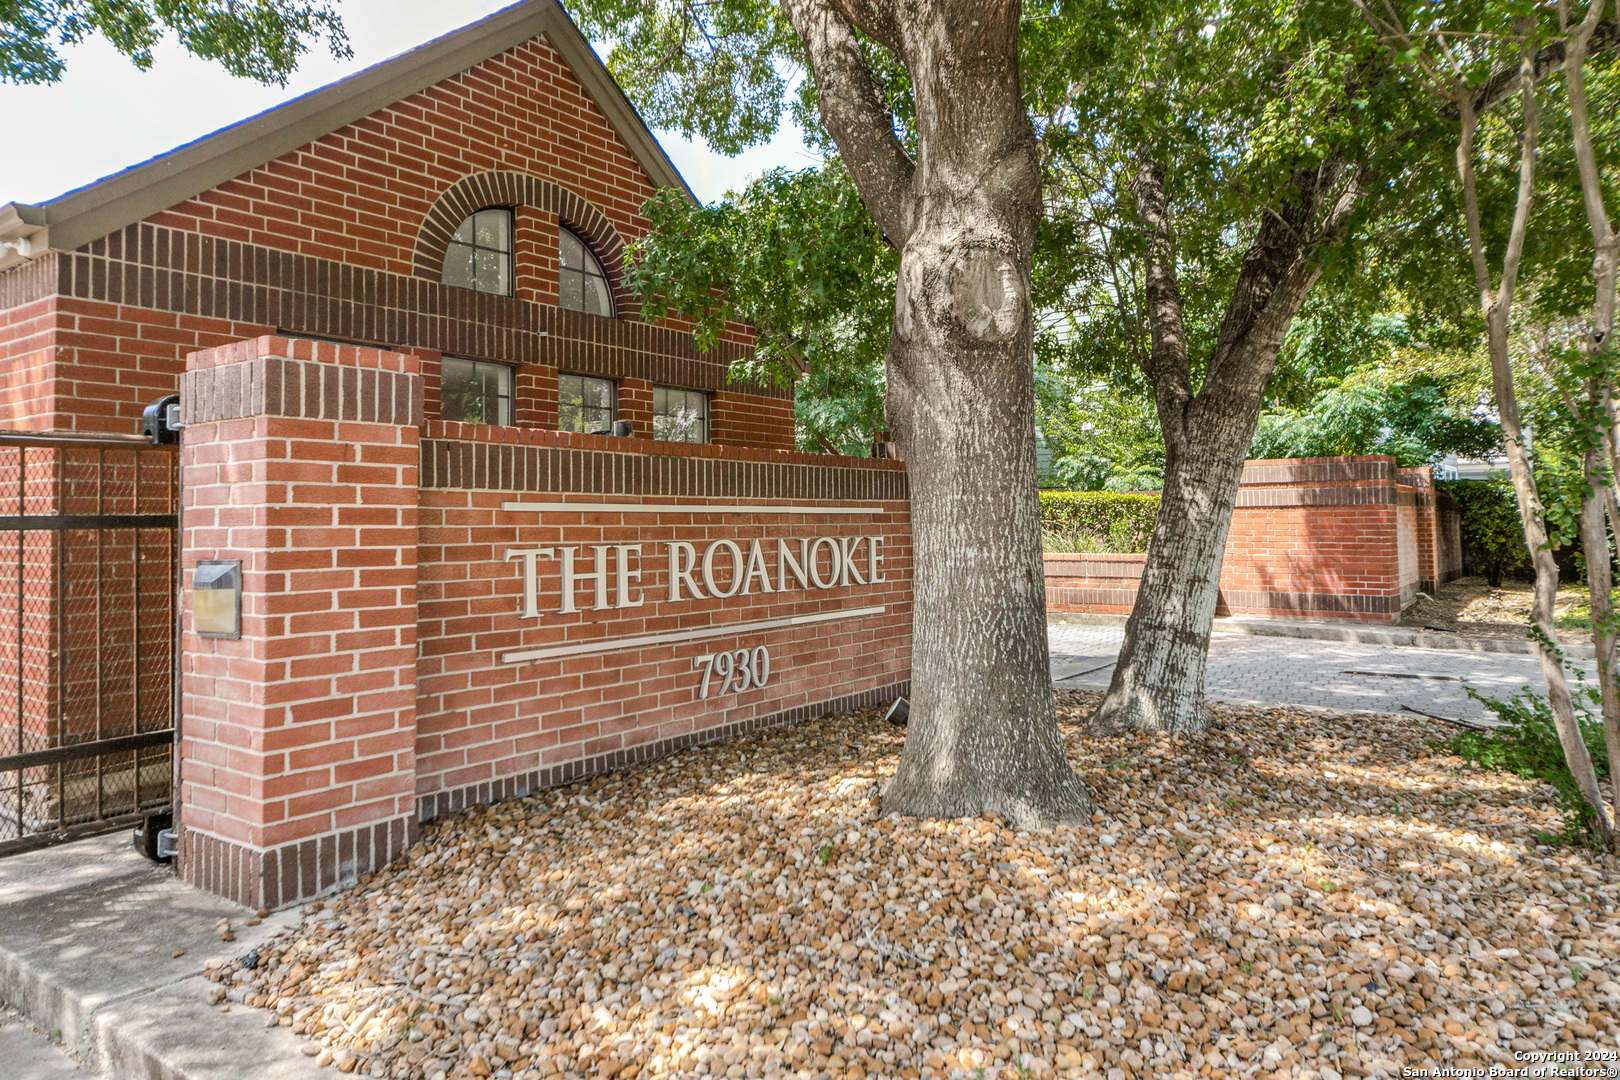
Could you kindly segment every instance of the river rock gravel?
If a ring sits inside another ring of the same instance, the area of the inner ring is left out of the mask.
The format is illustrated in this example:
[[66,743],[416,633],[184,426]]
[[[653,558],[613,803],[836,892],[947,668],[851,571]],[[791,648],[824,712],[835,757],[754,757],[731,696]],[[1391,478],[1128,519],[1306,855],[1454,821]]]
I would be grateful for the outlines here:
[[1089,737],[1082,728],[1097,695],[1059,692],[1066,742],[1098,805],[1091,826],[1020,833],[989,817],[950,821],[880,819],[880,793],[904,741],[875,708],[768,731],[429,824],[401,861],[307,912],[298,929],[211,973],[233,1002],[266,1009],[266,1023],[293,1027],[316,1062],[355,1075],[404,1078],[867,1077],[1288,1077],[1312,1080],[1401,1075],[1403,1066],[1523,1067],[1526,1053],[1612,1053],[1620,1044],[1620,876],[1611,860],[1535,842],[1557,828],[1548,788],[1472,768],[1432,747],[1451,732],[1436,724],[1395,716],[1216,706],[1217,728],[1196,736]]

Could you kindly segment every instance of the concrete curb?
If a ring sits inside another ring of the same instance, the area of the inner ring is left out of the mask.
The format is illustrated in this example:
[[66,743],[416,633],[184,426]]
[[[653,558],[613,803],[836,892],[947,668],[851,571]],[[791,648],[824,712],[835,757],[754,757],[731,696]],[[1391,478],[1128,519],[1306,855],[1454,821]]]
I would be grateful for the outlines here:
[[[1374,628],[1342,624],[1229,618],[1216,618],[1212,631],[1219,634],[1276,637],[1494,654],[1537,655],[1537,647],[1527,639],[1481,638],[1395,628]],[[1048,623],[1124,627],[1127,617],[1119,615],[1047,612]],[[1586,644],[1564,644],[1562,649],[1570,659],[1594,659],[1594,647]]]
[[[243,926],[247,911],[184,885],[165,869],[147,864],[130,847],[127,831],[0,860],[0,996],[46,1031],[60,1030],[61,1047],[91,1073],[112,1080],[304,1080],[332,1074],[303,1055],[291,1030],[265,1027],[266,1012],[238,1005],[223,1014],[211,1001],[216,986],[203,977],[208,957],[242,956],[300,920],[297,910],[279,913],[255,927]],[[221,943],[213,928],[220,917],[230,917],[237,941]]]

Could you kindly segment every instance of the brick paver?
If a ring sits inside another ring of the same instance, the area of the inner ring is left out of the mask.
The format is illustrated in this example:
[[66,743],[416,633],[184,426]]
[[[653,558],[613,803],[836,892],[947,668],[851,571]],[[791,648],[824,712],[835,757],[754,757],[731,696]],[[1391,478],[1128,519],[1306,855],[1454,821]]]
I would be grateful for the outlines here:
[[[1207,683],[1208,695],[1216,699],[1306,705],[1349,710],[1400,711],[1404,708],[1450,718],[1490,720],[1488,711],[1465,693],[1468,686],[1488,697],[1506,697],[1525,685],[1540,693],[1544,685],[1536,656],[1486,653],[1266,637],[1218,634],[1212,638]],[[1122,628],[1053,624],[1048,627],[1054,679],[1063,687],[1105,689],[1124,634]],[[1589,663],[1580,665],[1590,679],[1592,670]]]

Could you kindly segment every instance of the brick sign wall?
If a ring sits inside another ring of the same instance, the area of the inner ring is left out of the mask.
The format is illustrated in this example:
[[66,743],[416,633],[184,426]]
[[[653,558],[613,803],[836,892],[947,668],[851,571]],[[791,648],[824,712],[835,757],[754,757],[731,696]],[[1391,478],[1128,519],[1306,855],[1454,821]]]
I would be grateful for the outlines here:
[[906,477],[901,463],[423,421],[422,357],[266,337],[194,355],[184,384],[185,588],[199,560],[243,560],[244,624],[240,640],[198,637],[186,615],[181,866],[188,880],[248,904],[276,906],[317,894],[389,860],[424,821],[453,808],[515,795],[740,732],[885,700],[908,691],[911,559]]
[[423,447],[418,787],[422,816],[659,755],[699,740],[873,702],[902,693],[909,666],[911,556],[904,474],[897,463],[857,458],[838,468],[812,456],[703,448],[694,455],[672,444],[518,431],[500,444],[447,438],[446,425],[431,424]]

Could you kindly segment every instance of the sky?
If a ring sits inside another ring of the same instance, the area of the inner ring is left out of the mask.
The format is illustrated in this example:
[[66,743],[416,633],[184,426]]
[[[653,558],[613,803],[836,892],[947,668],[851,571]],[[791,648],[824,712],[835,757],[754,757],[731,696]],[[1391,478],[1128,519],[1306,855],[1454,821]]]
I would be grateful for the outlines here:
[[[286,88],[268,87],[229,76],[216,65],[192,57],[171,41],[157,51],[153,68],[143,73],[99,39],[86,43],[66,53],[67,71],[61,83],[40,87],[0,86],[0,117],[4,117],[5,138],[0,144],[0,206],[12,201],[38,203],[145,160],[419,45],[508,5],[511,0],[340,0],[339,5],[355,53],[351,61],[335,61],[322,45],[307,54]],[[771,167],[803,168],[812,163],[797,130],[785,126],[772,142],[731,159],[673,133],[657,132],[667,153],[700,199],[710,202]]]

